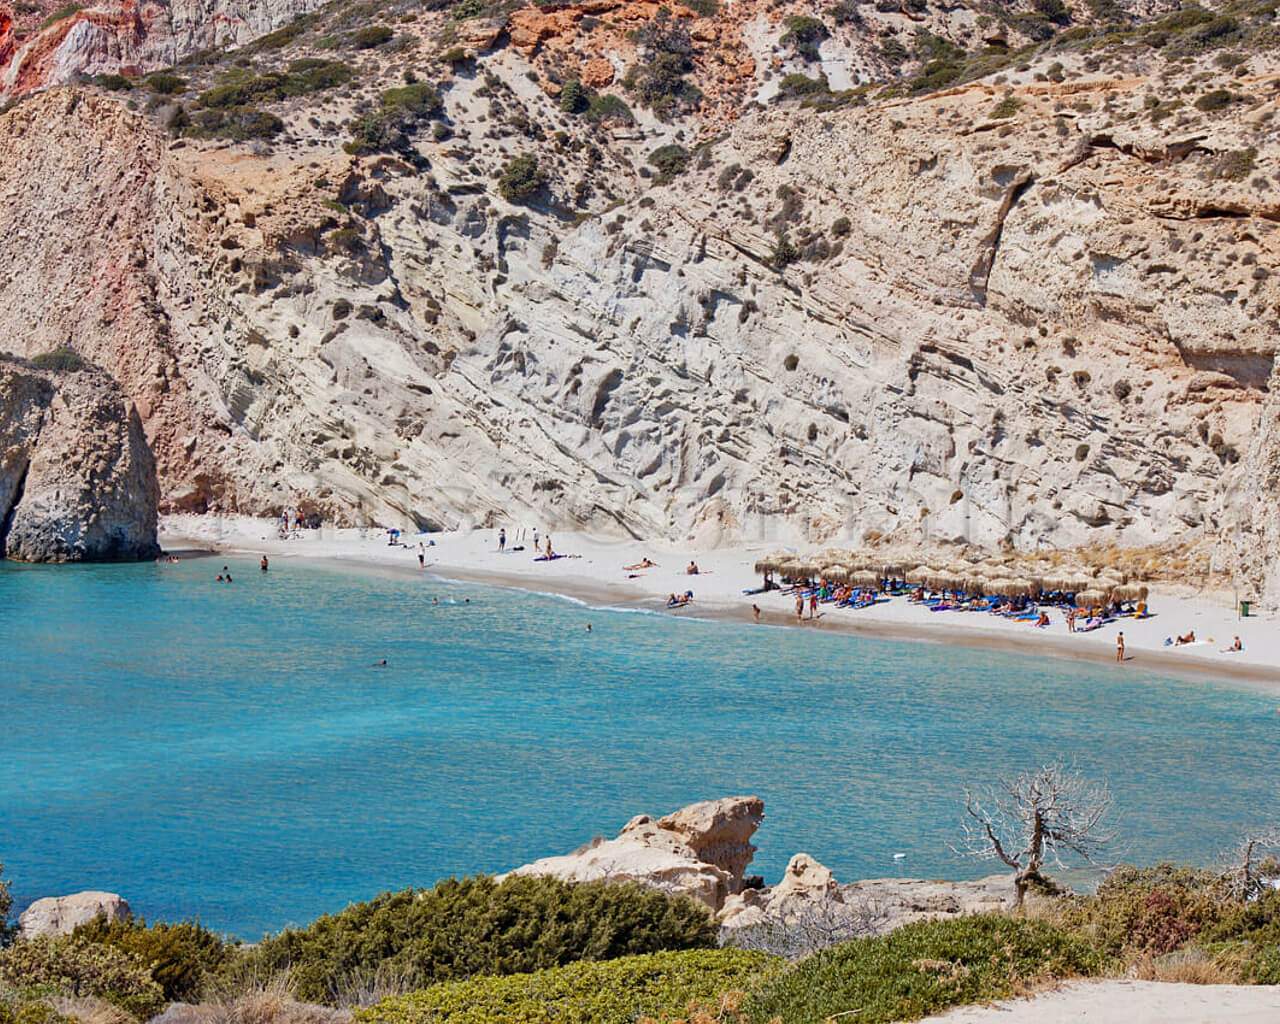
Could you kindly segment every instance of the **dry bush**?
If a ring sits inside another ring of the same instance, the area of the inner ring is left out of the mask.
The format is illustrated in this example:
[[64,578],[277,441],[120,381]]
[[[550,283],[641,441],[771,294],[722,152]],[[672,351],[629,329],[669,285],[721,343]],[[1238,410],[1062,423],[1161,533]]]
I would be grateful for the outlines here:
[[63,997],[55,996],[46,1001],[60,1014],[80,1024],[137,1024],[136,1019],[119,1007],[103,999],[91,996],[73,997],[67,996]]
[[350,1011],[296,1001],[284,976],[279,975],[264,984],[243,986],[234,994],[229,994],[211,1003],[203,1004],[201,1008],[207,1013],[207,1024],[350,1024],[352,1017]]
[[1198,949],[1190,949],[1161,957],[1141,956],[1133,962],[1129,973],[1138,980],[1202,985],[1237,984],[1243,980],[1238,972],[1228,964],[1215,959]]

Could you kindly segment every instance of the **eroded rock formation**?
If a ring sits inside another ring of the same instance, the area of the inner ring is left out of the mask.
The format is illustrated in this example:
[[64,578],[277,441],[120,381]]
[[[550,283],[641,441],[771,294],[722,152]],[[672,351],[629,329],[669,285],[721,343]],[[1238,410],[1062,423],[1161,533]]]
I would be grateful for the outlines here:
[[[512,874],[547,875],[574,882],[593,881],[634,882],[697,899],[712,909],[729,935],[770,932],[778,939],[785,934],[802,943],[821,934],[829,940],[885,931],[919,919],[957,916],[1012,907],[1015,896],[1010,875],[998,875],[972,881],[948,882],[907,879],[881,879],[842,884],[821,864],[804,852],[792,857],[781,879],[771,886],[744,873],[756,848],[749,841],[764,818],[764,803],[757,797],[733,797],[693,804],[657,820],[645,814],[633,818],[613,840],[598,840],[570,854],[542,859],[516,869]],[[785,947],[798,955],[804,949]]]
[[687,895],[718,911],[730,895],[741,890],[744,870],[755,850],[749,841],[763,819],[763,802],[757,797],[733,797],[691,805],[659,820],[643,814],[630,820],[615,839],[596,841],[568,855],[540,859],[511,873],[523,875],[547,875],[574,882],[599,880],[639,882],[651,887]]
[[158,493],[153,460],[137,412],[128,404],[110,378],[95,370],[44,372],[13,360],[0,358],[0,554],[22,561],[43,562],[134,560],[158,555],[156,510]]

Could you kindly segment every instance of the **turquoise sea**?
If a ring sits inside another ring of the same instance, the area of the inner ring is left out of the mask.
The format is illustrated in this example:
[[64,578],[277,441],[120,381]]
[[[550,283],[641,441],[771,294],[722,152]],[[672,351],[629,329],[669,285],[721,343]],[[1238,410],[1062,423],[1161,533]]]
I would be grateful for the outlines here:
[[[392,888],[430,884],[443,876],[504,869],[614,833],[634,813],[662,813],[699,799],[754,792],[767,802],[754,870],[775,881],[792,852],[807,851],[846,879],[891,875],[975,876],[991,870],[951,854],[963,787],[1051,759],[1075,759],[1084,772],[1109,779],[1117,795],[1118,856],[1139,862],[1212,859],[1240,828],[1280,818],[1280,724],[1276,694],[1261,688],[932,644],[916,644],[599,609],[509,590],[277,561],[267,576],[242,557],[164,565],[0,568],[0,857],[19,908],[37,896],[94,888],[120,892],[148,920],[190,917],[249,939]],[[235,583],[211,581],[223,561],[231,562]]]

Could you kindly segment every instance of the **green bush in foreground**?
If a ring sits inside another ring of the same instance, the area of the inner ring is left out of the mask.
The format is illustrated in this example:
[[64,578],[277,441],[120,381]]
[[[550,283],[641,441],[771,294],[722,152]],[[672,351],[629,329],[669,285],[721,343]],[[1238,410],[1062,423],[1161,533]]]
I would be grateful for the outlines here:
[[18,989],[39,996],[97,997],[106,1000],[143,1021],[153,1015],[165,1004],[162,990],[136,956],[112,947],[64,936],[18,941],[0,951],[0,988]]
[[244,959],[242,969],[264,976],[287,970],[296,996],[303,1001],[337,1003],[352,985],[391,972],[414,986],[475,976],[525,973],[584,960],[608,960],[635,954],[715,947],[716,927],[705,907],[690,900],[630,885],[568,884],[555,879],[512,876],[499,883],[489,876],[439,882],[433,889],[389,893],[318,920],[307,929],[288,931],[265,940]]
[[1090,948],[1084,941],[1046,923],[993,915],[911,924],[882,937],[858,939],[811,956],[765,984],[747,998],[743,1010],[752,1024],[766,1024],[777,1016],[783,1024],[811,1024],[847,1013],[860,1024],[916,1019],[954,1005],[1007,997],[1027,982],[1100,973],[1109,962],[1106,956]]
[[111,922],[101,917],[90,923],[76,928],[72,937],[83,942],[106,945],[135,956],[160,986],[167,1001],[195,1002],[200,999],[205,982],[232,961],[236,955],[236,946],[196,922],[160,923],[148,926],[144,921],[133,918]]
[[439,984],[407,996],[391,998],[356,1013],[356,1024],[605,1024],[629,1024],[644,1016],[667,1018],[682,1014],[692,1000],[706,1001],[725,991],[753,988],[777,971],[781,962],[763,954],[727,949],[656,953],[597,963],[585,962],[535,973]]

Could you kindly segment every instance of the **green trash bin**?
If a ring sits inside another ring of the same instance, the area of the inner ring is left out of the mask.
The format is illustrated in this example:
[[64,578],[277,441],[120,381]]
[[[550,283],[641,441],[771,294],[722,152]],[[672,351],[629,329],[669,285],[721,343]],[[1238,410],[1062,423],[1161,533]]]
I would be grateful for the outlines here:
[[1240,611],[1241,617],[1249,617],[1251,601],[1249,600],[1242,600],[1240,603]]

